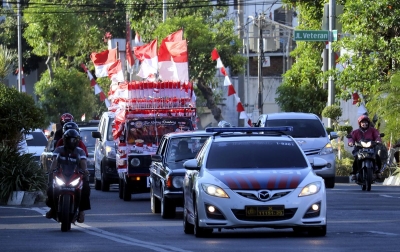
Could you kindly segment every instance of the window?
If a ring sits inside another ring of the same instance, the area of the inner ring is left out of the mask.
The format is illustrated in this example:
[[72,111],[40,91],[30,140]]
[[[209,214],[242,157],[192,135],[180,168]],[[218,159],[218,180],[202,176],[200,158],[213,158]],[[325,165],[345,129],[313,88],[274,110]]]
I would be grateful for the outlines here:
[[209,151],[207,159],[206,166],[209,169],[218,168],[239,168],[243,169],[250,168],[304,168],[308,166],[302,152],[294,142],[290,141],[256,140],[251,141],[213,142]]
[[289,134],[293,137],[296,138],[311,138],[326,137],[326,132],[322,124],[319,120],[315,119],[289,119],[269,120],[267,119],[265,127],[286,126],[293,126],[293,131],[291,132],[286,132]]
[[27,141],[26,141],[28,146],[47,146],[48,140],[44,134],[43,132],[31,132],[27,134],[26,133],[26,137]]
[[195,157],[200,150],[204,143],[209,137],[210,136],[194,136],[192,137],[186,137],[174,138],[169,141],[169,144],[167,156],[167,162],[173,162],[196,158]]
[[83,143],[84,143],[86,147],[94,147],[96,142],[95,139],[91,135],[92,130],[81,130],[80,133],[81,139]]

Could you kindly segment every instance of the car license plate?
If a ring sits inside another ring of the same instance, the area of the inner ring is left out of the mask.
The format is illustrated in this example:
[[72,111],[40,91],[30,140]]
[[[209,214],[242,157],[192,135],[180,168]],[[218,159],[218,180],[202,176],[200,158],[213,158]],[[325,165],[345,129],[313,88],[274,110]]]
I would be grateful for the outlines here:
[[246,216],[284,216],[284,206],[282,205],[275,205],[271,206],[246,206],[245,210],[246,212]]

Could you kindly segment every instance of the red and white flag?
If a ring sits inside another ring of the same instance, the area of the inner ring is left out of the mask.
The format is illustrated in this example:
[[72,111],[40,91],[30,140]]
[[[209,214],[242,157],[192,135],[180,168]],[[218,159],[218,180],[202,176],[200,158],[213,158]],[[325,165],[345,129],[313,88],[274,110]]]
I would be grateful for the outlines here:
[[85,113],[84,113],[81,118],[81,121],[85,121]]
[[144,45],[143,44],[141,40],[141,38],[138,32],[136,32],[135,38],[134,42],[135,40],[135,45],[138,46]]
[[92,53],[90,57],[93,62],[95,66],[95,75],[98,77],[107,77],[108,75],[108,70],[109,66],[116,62],[117,58],[117,48],[116,48],[97,53]]
[[122,68],[122,65],[120,60],[117,60],[117,61],[110,65],[108,69],[108,77],[109,77],[111,81],[116,82],[124,82],[124,76]]
[[137,59],[141,62],[139,73],[137,75],[143,78],[151,78],[157,74],[157,65],[158,61],[157,52],[157,40],[153,40],[153,41],[149,43],[142,46],[140,46],[134,47],[134,54]]
[[[180,40],[182,41],[172,42],[167,42],[165,43],[172,60],[174,73],[173,72],[174,79],[172,80],[179,81],[185,83],[189,81],[188,66],[188,56],[187,41],[185,40]],[[158,71],[161,73],[161,69]]]
[[182,41],[183,39],[183,30],[181,29],[169,35],[165,38],[162,41],[159,49],[158,56],[158,60],[159,78],[163,81],[179,81],[177,74],[176,68],[172,59],[172,55],[170,53],[166,44],[168,42],[175,42]]

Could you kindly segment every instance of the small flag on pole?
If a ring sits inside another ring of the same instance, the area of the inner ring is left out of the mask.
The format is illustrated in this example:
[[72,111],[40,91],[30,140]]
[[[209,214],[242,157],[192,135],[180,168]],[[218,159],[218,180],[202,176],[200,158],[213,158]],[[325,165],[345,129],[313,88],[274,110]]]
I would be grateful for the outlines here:
[[85,114],[83,114],[81,118],[81,121],[85,121]]

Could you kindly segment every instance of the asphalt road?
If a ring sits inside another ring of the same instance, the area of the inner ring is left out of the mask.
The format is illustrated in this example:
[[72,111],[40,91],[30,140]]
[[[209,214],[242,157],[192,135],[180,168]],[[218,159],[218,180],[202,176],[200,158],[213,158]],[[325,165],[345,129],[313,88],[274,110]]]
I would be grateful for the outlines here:
[[309,237],[305,235],[296,235],[289,229],[276,230],[272,229],[246,229],[214,231],[211,238],[196,238],[192,235],[183,234],[181,211],[174,220],[164,220],[158,215],[152,214],[150,210],[149,194],[133,195],[132,201],[125,202],[118,198],[117,188],[113,186],[110,192],[103,192],[92,190],[91,201],[93,209],[87,212],[85,223],[73,226],[70,232],[61,233],[59,224],[42,216],[48,210],[43,203],[28,207],[20,207],[0,206],[0,251],[55,251],[59,252],[86,251],[175,251],[183,252],[190,251],[255,251],[340,251],[400,251],[400,187],[374,185],[371,192],[362,191],[359,186],[352,184],[337,184],[335,188],[327,190],[328,213],[328,229],[326,237]]

